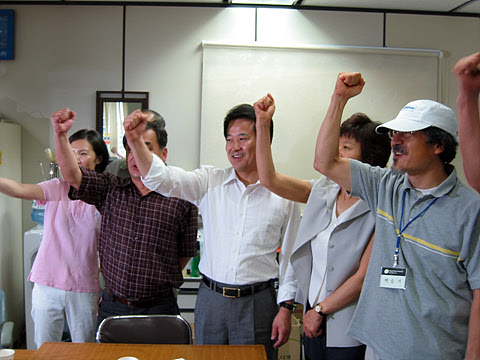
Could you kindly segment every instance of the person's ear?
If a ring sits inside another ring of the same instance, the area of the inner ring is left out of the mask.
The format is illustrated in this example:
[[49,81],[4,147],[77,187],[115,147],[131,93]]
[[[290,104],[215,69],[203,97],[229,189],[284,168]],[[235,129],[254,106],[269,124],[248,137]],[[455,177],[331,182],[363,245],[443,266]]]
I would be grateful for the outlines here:
[[439,144],[435,145],[434,152],[437,155],[441,154],[444,150],[444,145],[437,145]]
[[160,158],[161,158],[163,162],[166,162],[167,157],[168,153],[168,149],[166,147],[162,149],[160,154]]

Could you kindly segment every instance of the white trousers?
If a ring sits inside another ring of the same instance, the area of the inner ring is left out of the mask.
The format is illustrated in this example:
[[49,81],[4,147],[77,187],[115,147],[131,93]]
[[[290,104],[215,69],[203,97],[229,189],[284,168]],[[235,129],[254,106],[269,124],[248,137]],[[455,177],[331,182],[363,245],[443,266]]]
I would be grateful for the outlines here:
[[38,348],[45,342],[50,341],[61,341],[66,318],[72,342],[95,342],[96,320],[96,316],[100,292],[96,292],[90,293],[67,291],[35,283],[32,294],[32,316],[34,323],[35,343]]

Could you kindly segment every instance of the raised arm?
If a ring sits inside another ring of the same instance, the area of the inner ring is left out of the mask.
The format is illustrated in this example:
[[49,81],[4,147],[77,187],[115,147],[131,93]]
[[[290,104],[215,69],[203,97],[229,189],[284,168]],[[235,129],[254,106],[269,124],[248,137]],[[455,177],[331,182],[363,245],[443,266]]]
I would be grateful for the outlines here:
[[457,100],[459,142],[465,175],[468,182],[477,192],[480,192],[480,158],[478,155],[480,152],[480,127],[479,104],[480,82],[480,51],[478,53],[465,57],[458,61],[453,70],[455,76],[457,81],[459,92]]
[[0,177],[0,192],[8,196],[28,200],[44,200],[44,196],[43,191],[40,185],[34,184],[22,184],[10,179]]
[[128,145],[135,159],[135,163],[143,177],[147,175],[152,163],[153,156],[144,141],[142,135],[146,128],[147,120],[149,115],[141,112],[140,110],[136,110],[126,117],[123,124]]
[[349,73],[343,72],[338,75],[335,87],[328,110],[319,132],[317,139],[314,166],[314,168],[347,190],[351,190],[350,165],[349,160],[345,158],[341,158],[339,154],[339,131],[344,108],[349,99],[361,93],[365,83],[360,73],[356,72]]
[[77,189],[79,189],[83,176],[78,164],[78,162],[71,147],[68,136],[68,132],[74,123],[76,114],[68,108],[64,108],[64,109],[54,112],[51,117],[54,133],[55,148],[57,161],[60,167],[64,180]]
[[254,107],[256,115],[256,154],[257,168],[261,184],[276,194],[287,199],[299,202],[306,203],[311,191],[311,185],[309,181],[297,179],[292,177],[277,173],[274,165],[271,151],[270,126],[275,108],[274,98],[269,94],[254,103]]

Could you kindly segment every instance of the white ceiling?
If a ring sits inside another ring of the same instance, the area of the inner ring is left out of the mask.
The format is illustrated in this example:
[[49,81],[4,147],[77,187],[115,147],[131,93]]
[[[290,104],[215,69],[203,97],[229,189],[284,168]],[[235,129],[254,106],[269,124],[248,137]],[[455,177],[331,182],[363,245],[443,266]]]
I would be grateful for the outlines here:
[[[348,10],[382,11],[389,12],[416,12],[420,13],[425,12],[441,13],[460,14],[466,15],[473,14],[480,16],[480,0],[295,0],[294,7],[299,8],[316,8],[320,9],[324,7],[329,9]],[[81,3],[117,3],[122,4],[149,3],[156,3],[160,5],[210,6],[227,6],[233,0],[3,0],[2,4],[11,3],[60,3],[64,4]],[[258,3],[267,4],[273,0],[248,0]]]

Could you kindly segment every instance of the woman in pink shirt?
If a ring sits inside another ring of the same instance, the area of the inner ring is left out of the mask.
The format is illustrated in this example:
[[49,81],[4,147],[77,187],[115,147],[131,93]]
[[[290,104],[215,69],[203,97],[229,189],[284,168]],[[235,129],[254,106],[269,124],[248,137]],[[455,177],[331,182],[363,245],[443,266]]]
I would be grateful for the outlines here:
[[[40,205],[45,205],[44,230],[42,241],[28,279],[35,283],[32,295],[32,316],[35,326],[35,342],[38,348],[46,341],[61,341],[66,318],[72,342],[95,342],[96,314],[100,291],[97,249],[97,242],[100,225],[100,215],[95,207],[78,200],[70,200],[68,194],[70,186],[63,180],[57,178],[37,184],[21,184],[5,178],[0,178],[0,192],[13,197],[35,201]],[[102,172],[108,163],[108,151],[100,134],[96,131],[83,129],[76,132],[69,139],[80,166]]]

